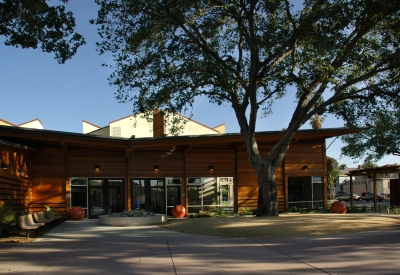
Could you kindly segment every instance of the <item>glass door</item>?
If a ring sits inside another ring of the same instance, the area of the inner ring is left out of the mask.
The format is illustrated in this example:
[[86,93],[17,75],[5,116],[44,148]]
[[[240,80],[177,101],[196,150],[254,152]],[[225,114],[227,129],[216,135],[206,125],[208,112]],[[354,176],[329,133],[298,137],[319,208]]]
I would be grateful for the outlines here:
[[98,218],[98,216],[107,214],[106,213],[105,200],[106,200],[104,192],[105,191],[104,180],[89,180],[89,218]]
[[144,179],[135,179],[131,180],[131,190],[132,196],[131,194],[132,199],[132,203],[131,207],[134,211],[134,209],[141,210],[146,210],[146,180]]
[[131,208],[145,210],[161,214],[170,214],[170,209],[174,206],[181,203],[181,178],[154,178],[156,179],[149,178],[137,179],[131,179]]
[[118,212],[122,212],[124,209],[124,184],[122,179],[89,179],[89,218],[98,218],[98,216]]
[[88,213],[87,200],[88,194],[87,179],[85,178],[71,178],[70,182],[71,192],[71,203],[70,207],[76,206],[80,206],[84,209],[85,213],[85,218],[87,218]]
[[149,191],[150,201],[150,211],[157,213],[166,214],[165,192],[165,183],[164,179],[150,179]]
[[125,210],[124,203],[124,198],[123,193],[124,195],[123,188],[124,188],[123,184],[123,180],[108,180],[108,214],[111,213],[123,212]]
[[171,209],[176,205],[180,205],[181,203],[181,186],[179,185],[169,185],[165,188],[167,188],[167,214],[170,215],[171,215]]

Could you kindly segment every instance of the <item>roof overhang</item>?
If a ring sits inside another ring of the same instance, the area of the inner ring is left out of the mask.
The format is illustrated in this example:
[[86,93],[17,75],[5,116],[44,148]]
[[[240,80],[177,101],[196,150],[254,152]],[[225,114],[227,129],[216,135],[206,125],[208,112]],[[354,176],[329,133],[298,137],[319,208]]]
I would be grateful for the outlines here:
[[394,164],[390,164],[389,165],[379,166],[381,167],[368,168],[351,170],[346,174],[348,175],[368,175],[372,174],[389,173],[400,173],[400,165]]
[[[0,126],[0,139],[35,148],[46,143],[53,143],[67,145],[94,147],[130,148],[132,144],[131,138],[112,137],[78,133],[67,132],[48,130],[24,128],[8,126]],[[146,148],[157,146],[163,147],[168,146],[211,144],[217,145],[220,144],[235,144],[244,143],[243,135],[237,133],[231,133],[227,134],[203,135],[163,137],[134,138],[134,145],[135,149]],[[323,139],[341,136],[361,132],[366,128],[327,128],[325,129],[316,129],[298,130],[294,136],[292,142],[297,142],[302,140]],[[259,143],[274,143],[280,140],[286,131],[266,131],[256,133],[256,138]]]

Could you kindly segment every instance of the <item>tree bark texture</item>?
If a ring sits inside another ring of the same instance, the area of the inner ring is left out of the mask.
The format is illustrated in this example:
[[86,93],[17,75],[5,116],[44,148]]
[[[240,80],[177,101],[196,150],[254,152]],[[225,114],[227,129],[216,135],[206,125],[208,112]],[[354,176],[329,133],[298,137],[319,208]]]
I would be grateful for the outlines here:
[[257,216],[279,216],[278,207],[278,201],[276,187],[275,177],[275,173],[270,170],[262,169],[261,170],[258,178],[259,188],[258,207],[257,212]]

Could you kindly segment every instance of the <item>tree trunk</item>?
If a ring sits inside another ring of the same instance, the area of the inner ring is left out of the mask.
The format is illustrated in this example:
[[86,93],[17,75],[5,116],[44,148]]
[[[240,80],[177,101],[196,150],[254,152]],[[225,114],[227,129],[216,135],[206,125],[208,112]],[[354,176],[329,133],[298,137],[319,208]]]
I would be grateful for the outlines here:
[[318,116],[312,121],[310,122],[312,123],[310,123],[313,129],[321,129],[322,127],[322,122],[319,116]]
[[258,201],[257,216],[279,216],[278,207],[278,201],[276,188],[275,175],[275,169],[262,169],[258,172],[259,194]]

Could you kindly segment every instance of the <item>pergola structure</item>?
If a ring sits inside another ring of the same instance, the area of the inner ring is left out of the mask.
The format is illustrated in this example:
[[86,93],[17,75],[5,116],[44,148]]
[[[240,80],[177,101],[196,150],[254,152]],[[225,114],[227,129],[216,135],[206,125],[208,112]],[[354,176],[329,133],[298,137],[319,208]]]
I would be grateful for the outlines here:
[[[353,194],[353,176],[360,175],[366,175],[372,177],[373,181],[374,205],[374,211],[378,213],[377,195],[376,178],[376,174],[387,173],[399,173],[399,177],[400,179],[400,165],[396,164],[391,165],[387,165],[379,167],[360,169],[352,170],[347,173],[350,177],[350,194]],[[400,190],[399,185],[400,187],[399,179],[394,180],[396,181],[390,181],[395,183],[395,186],[391,186],[394,184],[391,184],[390,188],[391,192],[391,196],[390,205],[400,205]],[[354,206],[353,197],[354,196],[350,195],[350,202],[352,208]]]

